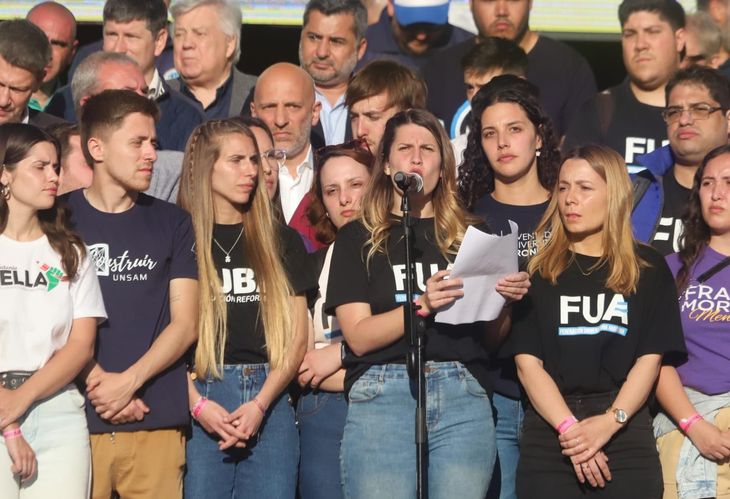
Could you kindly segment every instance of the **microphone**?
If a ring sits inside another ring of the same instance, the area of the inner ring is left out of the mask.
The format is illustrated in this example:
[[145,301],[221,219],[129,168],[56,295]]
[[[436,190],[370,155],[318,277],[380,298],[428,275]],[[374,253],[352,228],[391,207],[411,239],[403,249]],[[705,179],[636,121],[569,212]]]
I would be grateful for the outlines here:
[[418,173],[406,173],[402,171],[397,171],[394,175],[393,179],[400,190],[404,192],[410,191],[415,192],[421,192],[423,189],[423,178]]

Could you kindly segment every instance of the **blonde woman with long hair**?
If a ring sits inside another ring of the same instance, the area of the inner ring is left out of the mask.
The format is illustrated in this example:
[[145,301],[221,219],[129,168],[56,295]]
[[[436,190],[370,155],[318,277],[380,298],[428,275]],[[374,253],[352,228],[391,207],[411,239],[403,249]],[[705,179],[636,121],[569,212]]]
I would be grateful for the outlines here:
[[539,241],[539,250],[528,266],[533,284],[527,296],[513,311],[513,329],[505,349],[515,354],[519,377],[531,402],[526,409],[517,475],[517,495],[521,498],[578,498],[600,489],[600,497],[623,498],[628,497],[661,498],[662,480],[647,404],[664,354],[684,351],[676,294],[671,274],[663,258],[652,248],[637,244],[632,235],[630,216],[632,204],[631,184],[622,157],[607,147],[587,146],[572,152],[560,167],[558,181],[537,232],[552,230],[548,241]]
[[187,448],[187,473],[185,479],[185,498],[293,497],[295,493],[299,449],[293,409],[288,400],[286,388],[296,373],[306,348],[307,332],[305,292],[312,280],[306,270],[308,260],[301,240],[295,232],[275,222],[270,202],[262,182],[261,156],[253,134],[248,127],[232,120],[208,121],[196,129],[187,143],[178,203],[192,214],[201,292],[199,334],[189,386],[189,403],[194,422]]
[[[495,460],[495,434],[488,392],[486,336],[504,334],[510,325],[507,308],[494,322],[453,325],[440,323],[433,313],[463,295],[461,279],[448,279],[450,267],[469,225],[480,223],[460,208],[455,189],[455,163],[450,143],[438,119],[424,110],[407,110],[394,115],[386,125],[369,189],[362,201],[361,218],[338,230],[331,263],[326,308],[334,311],[352,354],[346,363],[345,389],[350,400],[340,452],[345,498],[411,498],[416,492],[416,447],[414,441],[415,381],[409,380],[405,363],[408,346],[404,331],[405,277],[400,203],[402,194],[391,179],[398,171],[421,175],[424,189],[411,195],[412,235],[419,313],[426,318],[426,361],[428,445],[428,496],[434,499],[450,497],[484,499]],[[495,289],[512,301],[521,298],[530,284],[524,272],[502,278]]]

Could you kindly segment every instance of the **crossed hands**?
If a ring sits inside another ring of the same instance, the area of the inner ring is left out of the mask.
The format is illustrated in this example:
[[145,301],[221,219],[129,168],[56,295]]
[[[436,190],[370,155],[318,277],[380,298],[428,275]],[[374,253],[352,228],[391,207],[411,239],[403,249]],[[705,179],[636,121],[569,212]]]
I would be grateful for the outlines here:
[[264,416],[260,408],[252,401],[243,404],[234,411],[230,413],[220,405],[209,399],[198,415],[197,420],[207,433],[219,435],[219,450],[223,451],[232,447],[245,448],[249,440],[257,435]]
[[612,417],[604,414],[587,418],[575,423],[558,438],[562,449],[562,454],[570,458],[578,481],[583,485],[586,481],[593,487],[605,487],[606,483],[612,479],[608,463],[608,458],[602,450],[616,431],[615,422]]

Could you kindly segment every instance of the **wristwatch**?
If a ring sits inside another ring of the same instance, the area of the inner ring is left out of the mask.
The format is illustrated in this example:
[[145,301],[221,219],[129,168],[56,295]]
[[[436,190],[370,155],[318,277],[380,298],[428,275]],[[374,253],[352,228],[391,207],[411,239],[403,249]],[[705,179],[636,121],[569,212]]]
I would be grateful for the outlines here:
[[622,409],[616,408],[612,410],[614,417],[614,418],[616,422],[622,425],[626,424],[628,420],[628,416],[627,413]]

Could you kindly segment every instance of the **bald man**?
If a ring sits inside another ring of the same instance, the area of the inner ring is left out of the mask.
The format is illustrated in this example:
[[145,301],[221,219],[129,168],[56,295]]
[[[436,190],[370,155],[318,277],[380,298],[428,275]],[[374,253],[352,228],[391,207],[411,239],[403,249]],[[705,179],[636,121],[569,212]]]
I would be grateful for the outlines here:
[[41,29],[47,37],[52,49],[52,60],[46,71],[43,81],[38,90],[33,93],[28,105],[33,109],[43,112],[51,97],[61,85],[61,77],[70,65],[78,45],[76,38],[76,21],[74,15],[64,6],[59,3],[48,1],[36,5],[28,12],[26,19]]
[[289,63],[278,63],[269,67],[260,75],[255,88],[253,101],[250,106],[252,115],[262,119],[268,126],[273,134],[275,146],[286,151],[287,157],[284,168],[279,169],[279,188],[282,211],[287,222],[306,236],[305,232],[291,222],[295,214],[305,207],[300,205],[311,185],[313,177],[312,147],[310,141],[311,128],[318,123],[321,104],[315,100],[314,82],[309,74],[299,67]]

